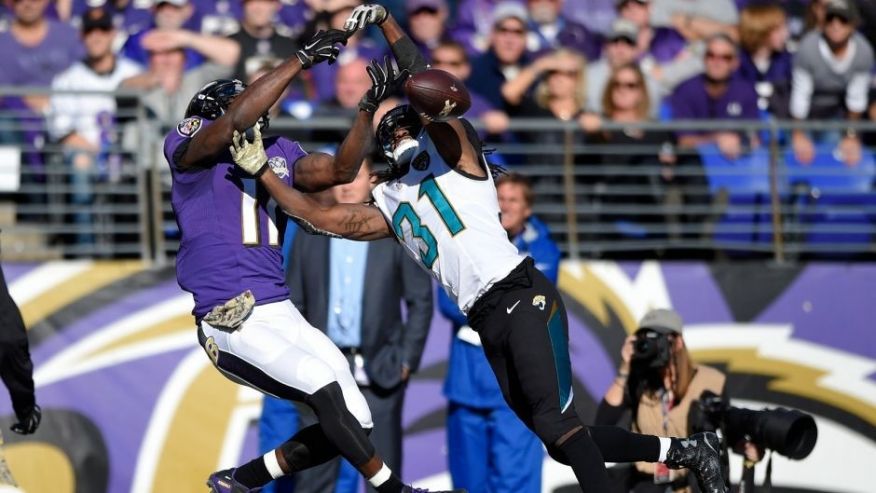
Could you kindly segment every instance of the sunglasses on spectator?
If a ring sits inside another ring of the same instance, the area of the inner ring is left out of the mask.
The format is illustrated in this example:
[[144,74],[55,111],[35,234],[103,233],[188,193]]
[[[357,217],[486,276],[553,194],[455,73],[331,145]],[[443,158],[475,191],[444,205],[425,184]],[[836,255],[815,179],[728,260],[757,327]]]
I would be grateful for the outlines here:
[[832,23],[834,21],[838,21],[843,24],[845,25],[849,24],[849,20],[842,16],[837,14],[832,13],[825,16],[825,23],[828,24]]
[[502,34],[512,34],[521,36],[526,34],[526,31],[524,29],[504,27],[505,26],[496,26],[496,32]]
[[432,64],[434,66],[441,66],[439,65],[457,67],[464,65],[466,61],[460,60],[451,60],[433,59]]
[[626,81],[616,81],[618,80],[612,82],[612,87],[616,89],[618,88],[631,89],[637,89],[641,87],[641,85],[638,81],[634,82]]
[[411,17],[423,14],[434,15],[438,15],[438,10],[434,8],[430,7],[422,7],[415,10],[409,14]]
[[707,51],[706,56],[707,59],[714,59],[721,60],[725,62],[731,62],[737,57],[733,54],[729,53],[716,53],[711,51]]

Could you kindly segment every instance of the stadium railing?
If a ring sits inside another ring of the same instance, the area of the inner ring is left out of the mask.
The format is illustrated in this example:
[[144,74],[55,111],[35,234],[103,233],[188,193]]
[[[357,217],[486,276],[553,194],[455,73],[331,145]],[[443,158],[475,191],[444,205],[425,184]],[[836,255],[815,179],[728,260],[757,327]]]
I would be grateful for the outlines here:
[[[646,144],[619,144],[583,134],[577,124],[553,120],[513,119],[506,135],[486,142],[494,150],[487,159],[530,177],[534,184],[536,214],[548,224],[565,255],[574,258],[769,258],[781,262],[802,258],[869,259],[876,257],[876,194],[873,187],[876,170],[872,149],[865,147],[861,161],[849,167],[837,152],[835,137],[854,127],[865,141],[876,135],[876,124],[839,121],[805,122],[776,121],[679,121],[621,125],[604,122],[601,132],[629,134],[722,130],[740,132],[746,142],[760,141],[760,146],[745,145],[739,159],[725,159],[713,145],[686,150],[649,138]],[[0,109],[0,234],[5,258],[137,257],[162,264],[175,254],[180,239],[170,204],[170,175],[161,150],[164,134],[175,127],[175,122],[157,122],[133,91],[111,93],[120,103],[99,158],[89,177],[89,198],[85,199],[68,151],[46,138],[42,115],[26,115],[14,109]],[[306,150],[330,149],[339,143],[350,124],[347,118],[314,118],[302,121],[287,117],[272,119],[270,132],[299,140]],[[825,136],[811,165],[797,163],[789,146],[791,129],[803,128]],[[43,94],[47,91],[0,88],[6,96]],[[506,137],[525,132],[530,136],[522,141]],[[674,159],[675,165],[662,165],[660,156]]]

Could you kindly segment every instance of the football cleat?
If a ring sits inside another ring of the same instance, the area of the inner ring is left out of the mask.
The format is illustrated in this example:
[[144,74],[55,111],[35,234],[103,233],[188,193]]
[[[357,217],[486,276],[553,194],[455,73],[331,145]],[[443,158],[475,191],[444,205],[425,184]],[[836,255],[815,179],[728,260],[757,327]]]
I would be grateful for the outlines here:
[[725,493],[727,489],[722,473],[719,449],[720,441],[716,434],[709,432],[695,434],[685,439],[673,439],[667,454],[665,464],[669,467],[675,469],[686,468],[691,470],[697,477],[700,489],[704,493]]
[[235,468],[215,472],[210,475],[206,483],[211,490],[211,493],[256,493],[262,490],[262,487],[250,488],[240,483],[234,479],[233,475]]
[[402,493],[467,493],[467,490],[463,489],[455,489],[443,491],[432,491],[428,489],[422,488],[418,488],[408,485],[404,485],[402,489]]

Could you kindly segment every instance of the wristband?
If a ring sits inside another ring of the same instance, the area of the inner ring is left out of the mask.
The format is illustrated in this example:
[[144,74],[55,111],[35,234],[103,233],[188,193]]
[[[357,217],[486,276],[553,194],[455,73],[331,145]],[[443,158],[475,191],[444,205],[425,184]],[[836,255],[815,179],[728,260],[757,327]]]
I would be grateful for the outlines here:
[[266,161],[253,176],[257,179],[261,177],[270,167],[267,161]]

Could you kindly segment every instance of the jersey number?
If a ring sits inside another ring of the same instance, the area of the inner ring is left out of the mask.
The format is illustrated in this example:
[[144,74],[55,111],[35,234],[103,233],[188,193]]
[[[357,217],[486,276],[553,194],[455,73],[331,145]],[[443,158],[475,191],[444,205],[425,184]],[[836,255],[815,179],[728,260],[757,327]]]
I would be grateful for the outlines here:
[[[394,232],[399,238],[403,238],[403,224],[406,220],[410,225],[413,237],[421,240],[427,249],[421,251],[421,260],[426,267],[431,269],[438,256],[438,248],[435,236],[427,226],[422,224],[421,220],[412,206],[409,202],[402,202],[394,214],[392,221]],[[449,232],[454,236],[466,228],[435,180],[434,175],[429,175],[419,184],[418,199],[426,196],[438,213]]]
[[[242,239],[244,245],[249,246],[256,246],[262,244],[260,230],[260,207],[257,199],[259,188],[256,180],[252,179],[244,179],[243,184],[241,210]],[[276,219],[278,206],[274,200],[270,199],[266,206],[267,214],[268,246],[279,246],[279,234],[276,224]]]

